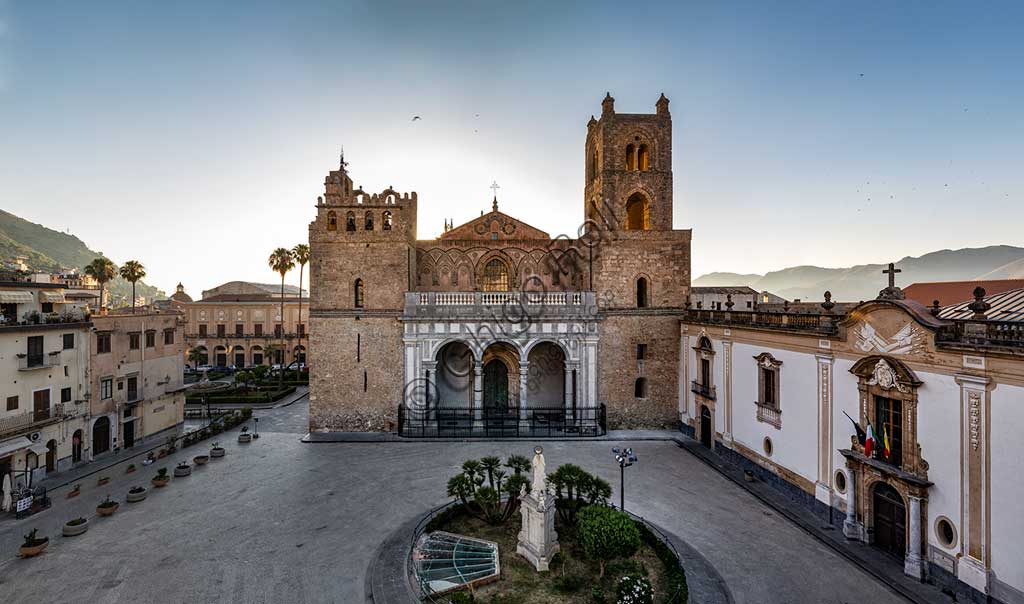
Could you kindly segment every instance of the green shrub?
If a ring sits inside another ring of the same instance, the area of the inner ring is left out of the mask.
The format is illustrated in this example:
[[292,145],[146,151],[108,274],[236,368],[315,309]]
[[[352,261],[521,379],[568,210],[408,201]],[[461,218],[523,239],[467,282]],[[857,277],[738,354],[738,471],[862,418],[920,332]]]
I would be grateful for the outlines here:
[[579,540],[587,556],[599,562],[600,568],[599,578],[603,578],[606,562],[617,558],[628,557],[634,554],[641,544],[640,530],[628,515],[612,508],[597,505],[584,507],[578,514]]
[[465,592],[457,592],[452,595],[450,600],[451,604],[471,604],[474,602],[474,598],[471,593]]
[[467,460],[462,467],[462,472],[450,478],[447,483],[446,489],[448,496],[458,499],[467,511],[491,524],[498,524],[510,518],[518,508],[519,504],[518,496],[522,489],[529,486],[529,479],[518,470],[519,463],[513,455],[504,465],[514,471],[510,476],[502,467],[499,457],[486,457],[480,460]]
[[564,464],[548,477],[548,481],[554,492],[558,512],[563,521],[574,524],[578,511],[588,505],[606,504],[608,499],[611,495],[611,487],[606,481],[590,474],[574,464]]
[[633,576],[625,576],[620,581],[617,588],[617,604],[653,604],[653,589],[649,580],[645,577]]
[[586,579],[577,575],[560,576],[553,581],[552,589],[556,594],[565,595],[573,594],[579,592],[587,583]]
[[604,591],[601,587],[596,585],[591,587],[591,600],[592,604],[605,604],[606,601]]

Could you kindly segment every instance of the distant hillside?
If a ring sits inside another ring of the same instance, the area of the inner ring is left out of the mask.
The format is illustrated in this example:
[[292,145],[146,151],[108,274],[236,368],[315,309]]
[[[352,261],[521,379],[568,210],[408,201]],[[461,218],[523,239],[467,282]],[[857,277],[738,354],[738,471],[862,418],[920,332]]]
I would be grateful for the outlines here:
[[[762,276],[730,273],[712,273],[694,280],[693,286],[747,285],[759,291],[766,290],[789,299],[820,300],[827,289],[837,301],[855,301],[873,299],[886,284],[887,277],[880,272],[887,266],[880,264],[868,264],[844,268],[824,268],[813,266],[798,266],[770,272]],[[902,272],[897,275],[897,284],[905,286],[916,282],[1024,278],[1024,248],[1009,246],[991,246],[982,248],[966,248],[958,250],[941,250],[918,257],[907,257],[895,263]]]
[[[50,229],[44,226],[30,222],[0,209],[0,260],[10,260],[16,256],[24,256],[28,258],[26,263],[32,270],[45,271],[57,271],[63,268],[76,268],[80,270],[100,255],[87,247],[85,243],[75,236]],[[108,285],[113,301],[130,298],[131,285],[118,277]],[[164,292],[141,281],[136,286],[137,295],[143,296],[148,300],[167,298]]]

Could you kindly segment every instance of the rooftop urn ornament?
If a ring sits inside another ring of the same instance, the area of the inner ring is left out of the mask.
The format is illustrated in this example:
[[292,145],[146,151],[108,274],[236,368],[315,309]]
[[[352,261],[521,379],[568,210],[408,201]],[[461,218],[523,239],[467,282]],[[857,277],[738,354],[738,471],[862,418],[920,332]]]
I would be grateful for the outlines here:
[[972,320],[986,320],[986,312],[991,308],[991,304],[985,301],[986,290],[982,287],[979,286],[974,289],[973,293],[974,297],[974,301],[969,304],[967,308],[973,312]]
[[930,314],[937,317],[941,309],[940,307],[940,303],[938,299],[934,300],[933,299],[933,303],[930,309]]
[[541,445],[534,448],[535,455],[532,460],[532,479],[529,492],[525,486],[520,494],[522,522],[519,534],[516,552],[528,560],[538,572],[548,571],[551,560],[556,552],[560,550],[554,525],[556,510],[556,500],[547,490],[545,462]]
[[879,292],[878,299],[883,300],[901,300],[906,299],[902,289],[895,285],[895,275],[903,271],[894,267],[894,263],[889,263],[888,268],[881,272],[888,275],[888,286]]
[[727,309],[727,310],[731,311],[734,305],[734,303],[732,300],[732,296],[730,292],[728,295],[727,293],[727,299],[725,305]]

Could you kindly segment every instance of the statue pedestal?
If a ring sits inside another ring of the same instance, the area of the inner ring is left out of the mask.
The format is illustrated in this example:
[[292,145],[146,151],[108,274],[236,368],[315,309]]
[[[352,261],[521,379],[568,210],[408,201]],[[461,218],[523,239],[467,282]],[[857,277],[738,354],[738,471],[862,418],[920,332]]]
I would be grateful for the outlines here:
[[533,470],[533,480],[529,491],[524,487],[520,495],[522,526],[518,536],[517,553],[531,562],[539,572],[548,571],[551,559],[560,550],[554,525],[556,510],[556,500],[547,490],[544,458],[540,447],[536,447],[532,462]]
[[539,493],[540,497],[536,497],[537,493],[531,492],[520,495],[521,504],[522,526],[518,538],[517,553],[531,562],[535,567],[537,571],[548,571],[551,560],[555,553],[560,550],[554,525],[556,511],[554,498],[544,492]]

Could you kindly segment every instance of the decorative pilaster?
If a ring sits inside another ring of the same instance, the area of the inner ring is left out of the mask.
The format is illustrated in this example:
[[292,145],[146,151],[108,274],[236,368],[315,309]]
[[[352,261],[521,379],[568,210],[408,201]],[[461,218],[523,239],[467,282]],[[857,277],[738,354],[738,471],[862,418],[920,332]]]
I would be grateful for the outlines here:
[[988,461],[989,391],[993,386],[990,378],[968,374],[956,374],[955,379],[961,388],[961,488],[962,496],[961,557],[957,565],[957,574],[959,579],[983,593],[989,593],[990,502],[988,498],[989,465]]
[[685,325],[680,325],[679,346],[678,350],[679,358],[679,374],[678,397],[680,416],[681,421],[688,422],[690,417],[689,406],[689,396],[690,392],[689,387],[688,364],[689,355],[688,340],[688,327]]
[[572,401],[574,366],[566,361],[564,369],[564,408],[567,414],[571,414],[573,409],[573,399]]
[[422,363],[423,368],[424,390],[424,408],[428,410],[439,406],[438,393],[436,386],[436,371],[437,361],[430,360]]
[[922,548],[922,540],[921,497],[909,496],[909,537],[908,550],[905,558],[904,573],[918,580],[924,579],[926,572],[926,566],[921,554]]
[[723,390],[724,430],[722,436],[723,444],[731,448],[733,444],[732,429],[733,425],[732,400],[732,360],[733,344],[729,341],[723,341]]
[[832,374],[834,358],[830,355],[816,355],[818,375],[818,427],[817,431],[818,447],[818,475],[815,485],[815,493],[816,499],[827,505],[832,505],[832,491],[830,485],[832,473],[833,448],[832,439]]

